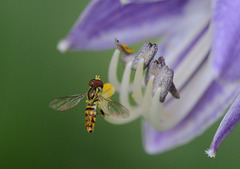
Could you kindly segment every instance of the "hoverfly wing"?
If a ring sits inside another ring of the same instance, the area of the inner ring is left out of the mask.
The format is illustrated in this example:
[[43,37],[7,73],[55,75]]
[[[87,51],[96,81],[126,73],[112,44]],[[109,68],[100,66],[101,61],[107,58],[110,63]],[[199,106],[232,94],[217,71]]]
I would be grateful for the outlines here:
[[105,114],[110,115],[116,118],[128,118],[130,114],[129,110],[125,107],[119,103],[117,102],[115,102],[109,99],[107,99],[101,96],[99,96],[100,106],[103,111]]
[[62,111],[72,108],[78,104],[86,95],[87,94],[78,94],[76,95],[67,96],[61,97],[56,99],[51,102],[50,101],[49,107],[51,107],[53,109],[60,111]]

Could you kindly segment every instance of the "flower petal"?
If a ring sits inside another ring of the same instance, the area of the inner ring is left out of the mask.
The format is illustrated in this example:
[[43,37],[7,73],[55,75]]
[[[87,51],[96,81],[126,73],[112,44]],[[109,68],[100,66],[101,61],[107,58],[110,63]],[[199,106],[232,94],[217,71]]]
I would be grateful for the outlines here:
[[150,154],[162,153],[168,150],[187,143],[202,133],[219,118],[223,114],[225,109],[228,104],[232,102],[237,92],[239,92],[239,85],[236,83],[228,84],[224,87],[220,82],[214,81],[212,83],[205,93],[201,98],[197,104],[192,110],[188,116],[177,125],[173,128],[169,130],[161,132],[154,129],[149,123],[145,122],[144,125],[144,142],[145,150]]
[[[197,103],[212,82],[213,78],[209,60],[207,56],[210,49],[211,39],[210,29],[209,29],[201,36],[200,36],[194,46],[190,48],[183,58],[182,57],[181,62],[175,69],[174,82],[176,86],[180,91],[181,99],[179,100],[171,99],[171,97],[168,97],[165,104],[163,112],[158,112],[162,114],[159,125],[158,130],[162,131],[165,130],[171,129],[184,119],[191,111]],[[169,60],[167,58],[165,63],[169,64]],[[176,58],[177,61],[177,56],[171,55],[171,56]],[[202,29],[205,29],[204,26],[201,26]],[[198,32],[202,32],[200,28]],[[202,23],[207,23],[206,21]],[[167,53],[171,54],[170,52]]]
[[[189,19],[190,20],[186,20],[182,29],[178,30],[173,34],[167,36],[159,45],[159,51],[156,56],[157,57],[162,56],[166,57],[167,61],[167,64],[173,69],[174,69],[179,66],[185,58],[190,52],[192,50],[198,46],[198,52],[204,53],[203,50],[208,52],[210,48],[211,42],[211,31],[209,27],[210,18],[210,14],[208,10],[206,9],[206,11],[199,15]],[[204,46],[202,45],[199,46],[200,41],[203,41]],[[208,38],[210,43],[206,43],[206,38]],[[207,6],[210,4],[206,4],[206,7],[207,9]]]
[[90,3],[76,23],[67,37],[59,43],[59,49],[63,51],[69,50],[90,49],[104,49],[114,47],[114,38],[117,37],[125,43],[129,44],[148,39],[155,38],[163,32],[165,33],[174,31],[183,25],[185,19],[188,19],[196,13],[202,13],[206,6],[202,2],[206,2],[206,0],[202,0],[201,2],[195,0],[191,1],[187,0],[170,0],[153,3],[135,4],[131,4],[123,6],[118,0],[95,0]]
[[[209,66],[209,59],[205,59],[196,70],[195,72],[192,72],[192,76],[185,82],[187,82],[182,89],[180,88],[181,99],[178,100],[174,99],[166,100],[163,111],[159,112],[162,116],[159,120],[159,125],[158,130],[161,131],[168,130],[172,128],[181,122],[184,118],[188,116],[188,115],[194,107],[198,104],[199,100],[204,94],[214,80],[212,76],[210,67]],[[185,73],[189,71],[189,70],[186,65],[186,68],[182,75],[181,74],[182,78],[185,78]],[[175,82],[177,87],[178,86],[178,80],[176,80],[180,77],[175,76]],[[177,71],[176,74],[174,75],[177,75]]]
[[165,0],[120,0],[120,1],[123,5],[133,3],[149,3],[154,2],[163,1]]
[[229,1],[223,0],[217,0],[215,6],[215,11],[213,19],[214,24],[213,25],[214,30],[213,45],[212,49],[213,53],[213,63],[215,74],[224,80],[231,81],[240,80],[240,68],[239,66],[240,60],[240,15],[239,11],[240,5],[240,0],[233,0]]
[[219,146],[224,139],[229,135],[238,123],[240,119],[240,95],[239,95],[234,102],[224,117],[218,128],[212,141],[212,143],[209,150],[206,151],[209,157],[215,157],[215,155]]

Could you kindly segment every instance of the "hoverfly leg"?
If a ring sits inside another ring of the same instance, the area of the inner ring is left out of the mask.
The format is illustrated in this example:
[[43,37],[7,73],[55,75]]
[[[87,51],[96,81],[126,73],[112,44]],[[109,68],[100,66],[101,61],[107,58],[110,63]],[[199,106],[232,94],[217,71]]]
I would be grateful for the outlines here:
[[102,117],[105,117],[106,114],[104,113],[102,109],[99,110],[101,111],[97,113],[102,115]]

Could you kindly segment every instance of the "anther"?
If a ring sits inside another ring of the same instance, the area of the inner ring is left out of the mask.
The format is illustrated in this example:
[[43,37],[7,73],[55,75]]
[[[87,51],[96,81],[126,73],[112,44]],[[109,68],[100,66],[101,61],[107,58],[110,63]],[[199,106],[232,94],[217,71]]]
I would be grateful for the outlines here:
[[167,95],[171,87],[172,86],[174,73],[172,69],[168,68],[168,66],[163,66],[160,70],[155,78],[153,83],[152,94],[154,97],[154,94],[159,87],[161,87],[160,98],[159,97],[160,102],[164,102]]
[[169,91],[175,98],[180,98],[179,92],[178,91],[175,86],[173,82],[174,71],[167,66],[163,57],[160,57],[156,60],[152,60],[147,71],[145,78],[145,83],[147,83],[150,77],[153,75],[155,76],[153,83],[152,93],[153,97],[155,93],[158,88],[161,87],[161,88],[160,99],[159,97],[160,102],[164,102],[167,95]]
[[174,98],[179,99],[180,97],[180,95],[173,82],[172,85],[170,89],[170,92]]
[[153,44],[149,42],[145,43],[137,53],[133,53],[133,51],[127,48],[127,46],[121,43],[120,43],[118,39],[115,39],[115,45],[118,50],[125,55],[121,57],[121,60],[125,65],[130,62],[134,62],[132,64],[132,69],[135,70],[137,69],[138,63],[143,57],[144,61],[143,69],[145,69],[149,64],[156,54],[158,49],[156,44]]
[[132,53],[132,50],[128,49],[126,45],[120,43],[118,39],[115,39],[115,45],[118,50],[125,55],[121,57],[121,61],[126,65],[126,64],[131,62],[132,64],[132,70],[136,70],[139,62],[142,58],[144,62],[143,65],[143,70],[148,67],[145,78],[145,84],[147,84],[151,76],[154,75],[154,79],[152,89],[152,96],[154,96],[154,94],[159,87],[161,87],[160,98],[159,97],[160,102],[164,102],[166,97],[169,91],[172,95],[172,96],[178,99],[180,96],[178,91],[175,86],[173,82],[174,71],[171,69],[166,65],[164,57],[160,57],[157,59],[153,59],[156,54],[158,50],[157,44],[153,44],[149,42],[145,43],[137,53]]
[[156,54],[158,49],[158,48],[156,44],[153,44],[149,42],[148,42],[146,43],[145,43],[136,55],[133,61],[132,69],[136,70],[138,63],[142,58],[144,59],[144,63],[143,68],[144,70],[147,66],[148,67],[149,64]]
[[125,55],[129,55],[129,54],[133,53],[133,50],[129,49],[127,46],[127,45],[120,43],[118,39],[116,37],[115,39],[115,46],[119,51]]
[[165,61],[163,57],[159,57],[159,59],[153,59],[150,63],[146,73],[145,80],[145,84],[147,84],[149,80],[149,78],[153,75],[156,77],[158,73],[163,66],[165,66]]

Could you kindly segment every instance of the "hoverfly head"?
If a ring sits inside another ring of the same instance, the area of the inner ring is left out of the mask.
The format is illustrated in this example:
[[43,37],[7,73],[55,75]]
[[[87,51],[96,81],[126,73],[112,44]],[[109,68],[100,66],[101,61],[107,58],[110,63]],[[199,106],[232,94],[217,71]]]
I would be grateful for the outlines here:
[[96,76],[96,78],[91,80],[90,79],[89,86],[92,87],[101,88],[102,90],[103,86],[103,82],[100,80],[100,76]]

